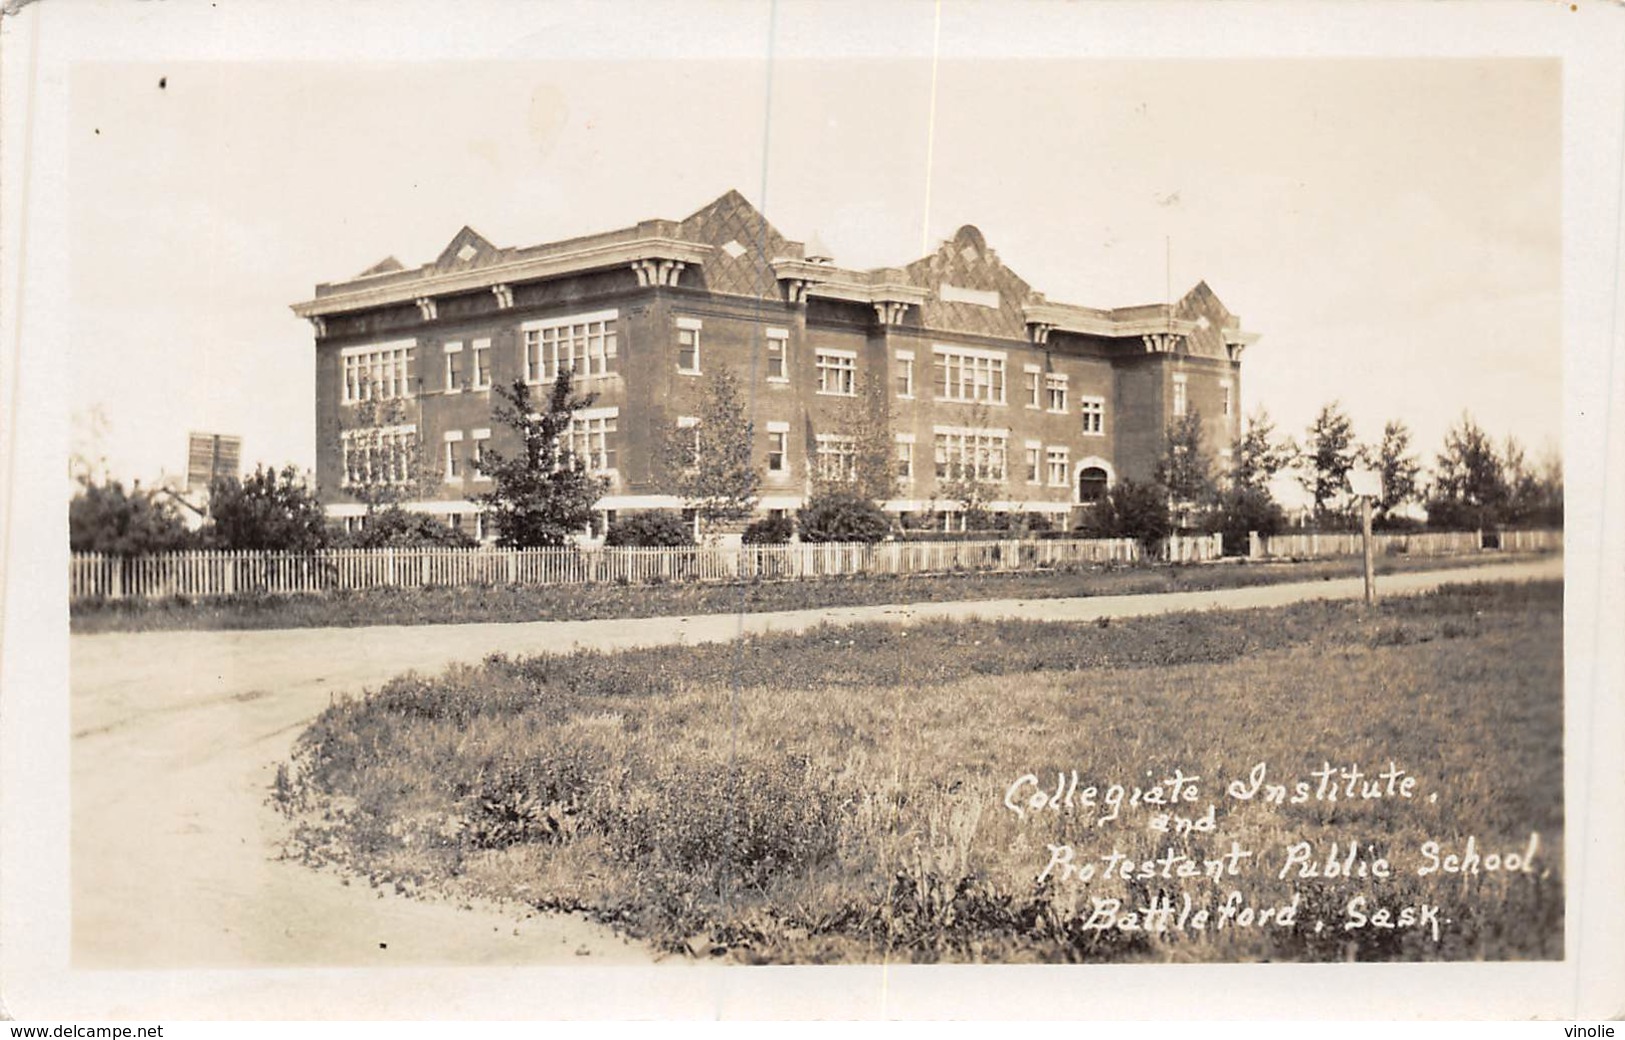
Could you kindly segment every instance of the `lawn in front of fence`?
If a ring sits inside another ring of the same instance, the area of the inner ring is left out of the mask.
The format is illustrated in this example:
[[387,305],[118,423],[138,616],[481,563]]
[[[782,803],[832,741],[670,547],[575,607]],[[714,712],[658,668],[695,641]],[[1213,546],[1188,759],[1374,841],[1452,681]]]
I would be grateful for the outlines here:
[[[901,961],[1281,961],[1530,959],[1563,957],[1562,584],[1464,585],[1379,603],[1311,602],[1271,610],[1211,611],[1084,625],[1019,621],[830,627],[719,644],[493,661],[431,677],[409,676],[327,710],[303,735],[276,792],[296,821],[295,853],[381,883],[456,899],[485,895],[533,907],[583,909],[676,955],[803,963]],[[1415,796],[1273,804],[1225,796],[1231,781],[1245,784],[1259,762],[1273,782],[1309,778],[1326,765],[1413,777]],[[1155,786],[1176,770],[1200,780],[1201,798],[1172,812],[1194,821],[1215,804],[1212,828],[1159,832],[1152,819],[1167,808],[1118,800],[1122,818],[1104,825],[1112,784]],[[1190,897],[1209,925],[1161,932],[1091,928],[1098,897],[1136,913],[1160,897]],[[1218,861],[1235,842],[1248,852],[1234,875],[1143,881],[1100,864]],[[1459,857],[1471,834],[1478,865],[1531,851],[1530,870],[1429,871],[1428,841]],[[1029,798],[1074,769],[1095,808],[1043,811]],[[1057,846],[1105,872],[1087,884],[1066,874],[1038,883]],[[1394,872],[1383,881],[1327,873],[1353,844],[1363,865],[1380,855]],[[1293,925],[1249,927],[1257,909],[1296,906]],[[1231,891],[1242,893],[1250,921],[1219,924]],[[1310,842],[1315,870],[1287,871],[1291,845]],[[1373,923],[1376,903],[1389,909],[1384,928]],[[1007,807],[1014,786],[1025,817]]]

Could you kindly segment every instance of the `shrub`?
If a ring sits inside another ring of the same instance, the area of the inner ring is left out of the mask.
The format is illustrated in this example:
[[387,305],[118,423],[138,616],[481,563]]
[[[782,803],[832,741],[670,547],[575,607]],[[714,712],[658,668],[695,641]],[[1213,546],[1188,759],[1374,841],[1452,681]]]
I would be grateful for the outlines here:
[[1278,533],[1285,525],[1285,513],[1264,488],[1241,486],[1227,489],[1219,495],[1216,509],[1209,516],[1206,526],[1208,533],[1221,533],[1227,550],[1232,553],[1246,553],[1249,532],[1255,532],[1266,538]]
[[1168,536],[1173,530],[1173,519],[1169,508],[1166,489],[1155,483],[1141,483],[1126,479],[1113,486],[1107,496],[1086,511],[1077,528],[1079,536],[1091,538],[1135,538],[1148,548]]
[[891,527],[891,520],[881,508],[867,498],[846,491],[833,491],[815,495],[798,514],[798,523],[802,540],[810,542],[878,542],[887,535]]
[[606,534],[605,545],[611,547],[669,547],[695,545],[692,526],[678,514],[668,511],[657,510],[637,513],[620,520],[610,526]]
[[103,485],[84,483],[69,504],[70,548],[75,552],[92,552],[130,556],[177,551],[193,548],[198,540],[188,529],[172,503],[160,498],[153,492],[139,489],[128,491],[116,480]]
[[743,544],[782,544],[788,542],[794,530],[794,525],[787,516],[775,516],[757,520],[746,527],[742,535]]
[[429,514],[409,511],[395,505],[378,511],[367,517],[362,530],[337,535],[334,540],[341,547],[352,548],[473,547],[476,540]]

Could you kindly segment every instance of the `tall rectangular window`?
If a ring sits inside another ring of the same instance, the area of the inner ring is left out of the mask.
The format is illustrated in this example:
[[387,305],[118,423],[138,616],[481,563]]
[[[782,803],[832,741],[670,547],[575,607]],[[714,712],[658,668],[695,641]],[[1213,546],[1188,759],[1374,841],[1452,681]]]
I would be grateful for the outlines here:
[[409,424],[383,428],[366,428],[347,430],[341,434],[343,485],[372,484],[403,484],[412,478],[413,463],[418,447],[416,427]]
[[766,331],[766,377],[769,382],[789,382],[788,353],[788,330],[771,328]]
[[471,361],[472,390],[489,389],[493,383],[490,365],[490,338],[472,340]]
[[411,397],[415,346],[414,341],[401,341],[392,343],[345,348],[341,353],[342,371],[342,403],[351,404],[367,401]]
[[1104,398],[1096,397],[1085,397],[1081,399],[1082,421],[1082,433],[1089,435],[1104,435]]
[[1055,413],[1063,413],[1067,412],[1068,375],[1050,373],[1045,376],[1046,407],[1048,411]]
[[472,477],[477,481],[490,479],[489,474],[485,471],[486,453],[486,446],[490,437],[490,430],[486,428],[472,430],[470,436],[472,441],[471,472]]
[[678,352],[677,363],[678,371],[685,374],[700,374],[700,341],[701,323],[696,319],[680,317],[676,319]]
[[1005,404],[1005,355],[995,352],[962,348],[935,347],[934,352],[934,380],[937,396],[945,400]]
[[914,476],[914,449],[915,439],[913,434],[896,434],[896,475],[903,480],[912,480]]
[[1042,371],[1038,365],[1026,365],[1024,369],[1026,399],[1025,403],[1028,408],[1037,409],[1041,408],[1041,393]]
[[697,466],[700,458],[700,439],[699,432],[700,418],[691,416],[679,416],[676,424],[679,431],[688,430],[688,435],[681,440],[679,446],[684,449],[688,457],[682,460],[683,464],[690,468]]
[[782,476],[788,473],[788,452],[789,426],[788,422],[770,421],[767,425],[768,436],[767,457],[767,469],[769,474]]
[[526,380],[532,383],[552,382],[562,371],[569,371],[577,379],[608,375],[611,360],[617,353],[615,322],[618,312],[611,310],[587,314],[528,322],[521,327],[523,336]]
[[1026,478],[1027,483],[1037,484],[1042,482],[1042,447],[1041,443],[1028,442],[1025,448]]
[[1069,485],[1069,449],[1065,447],[1051,447],[1047,449],[1048,481],[1051,486],[1064,487]]
[[1186,375],[1176,373],[1173,377],[1173,403],[1172,414],[1177,417],[1186,416],[1188,403],[1187,394]]
[[463,389],[462,374],[463,343],[460,341],[448,342],[443,345],[444,361],[444,393],[459,393]]
[[571,422],[569,432],[570,449],[592,473],[605,473],[616,469],[616,448],[614,439],[618,426],[618,407],[579,411]]
[[1233,384],[1227,379],[1222,382],[1223,398],[1223,415],[1227,417],[1232,414],[1233,402]]
[[856,396],[856,354],[851,351],[818,350],[815,356],[818,385],[817,392],[821,394],[848,396]]
[[853,436],[833,434],[817,434],[816,439],[816,467],[819,478],[826,481],[850,482],[856,479],[856,440]]
[[463,431],[449,431],[444,434],[443,441],[443,474],[445,482],[455,482],[461,480],[463,476],[461,461],[461,442],[463,438]]
[[914,366],[915,356],[912,351],[899,351],[895,353],[894,370],[896,389],[896,395],[901,398],[914,398]]

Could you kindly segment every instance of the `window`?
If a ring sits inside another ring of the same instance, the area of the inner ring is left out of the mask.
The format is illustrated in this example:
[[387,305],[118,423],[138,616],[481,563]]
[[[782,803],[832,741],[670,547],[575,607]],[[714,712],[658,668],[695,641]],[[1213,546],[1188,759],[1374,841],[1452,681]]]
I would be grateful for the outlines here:
[[698,465],[700,455],[699,418],[690,416],[680,416],[677,420],[677,426],[679,430],[690,430],[692,441],[680,446],[687,449],[688,458],[684,461],[687,467],[692,468]]
[[894,369],[897,396],[901,398],[914,398],[914,355],[912,351],[898,351],[895,356]]
[[482,542],[486,540],[490,533],[489,525],[486,516],[483,512],[475,513],[474,522],[474,536],[476,540]]
[[1083,469],[1079,476],[1079,501],[1083,503],[1095,503],[1105,499],[1109,480],[1105,470],[1097,466],[1090,466]]
[[1048,483],[1052,486],[1065,487],[1069,485],[1068,473],[1069,467],[1069,449],[1064,447],[1051,447],[1047,449]]
[[1026,365],[1024,369],[1024,373],[1026,396],[1026,407],[1036,409],[1041,408],[1041,381],[1042,375],[1040,367],[1035,365]]
[[1082,433],[1090,435],[1104,435],[1104,399],[1099,397],[1085,397],[1081,399],[1082,417]]
[[770,474],[784,474],[788,472],[788,423],[780,422],[769,422],[767,426],[768,436],[767,469]]
[[701,323],[696,319],[678,317],[676,320],[678,349],[677,367],[679,372],[696,375],[700,373],[700,335]]
[[939,347],[934,350],[934,381],[938,397],[947,400],[1001,404],[1005,403],[1005,359],[1003,354],[966,348],[947,348]]
[[936,426],[934,430],[935,446],[935,472],[938,480],[975,479],[1002,482],[1006,477],[1007,432],[999,430],[967,429]]
[[913,434],[896,434],[896,476],[903,480],[912,480],[914,476],[914,449],[915,439]]
[[1028,442],[1025,449],[1026,471],[1026,479],[1028,483],[1037,484],[1042,482],[1042,444],[1035,442]]
[[1231,381],[1227,379],[1222,382],[1223,397],[1222,414],[1227,417],[1232,414],[1233,398],[1233,385]]
[[461,452],[460,445],[463,438],[463,431],[449,431],[444,434],[443,457],[443,474],[445,482],[454,482],[462,479]]
[[463,344],[460,340],[443,344],[444,362],[444,392],[449,393],[459,393],[463,389],[462,380],[462,358]]
[[472,364],[471,368],[472,380],[472,388],[476,390],[489,389],[492,384],[492,378],[489,359],[490,355],[490,338],[475,339],[472,343]]
[[413,460],[417,447],[416,427],[412,425],[346,430],[341,436],[343,486],[407,483],[412,478]]
[[818,478],[827,481],[849,482],[856,479],[856,440],[853,436],[832,434],[818,434],[816,438],[816,463]]
[[817,393],[829,395],[856,396],[856,354],[848,351],[820,350],[815,356],[818,385]]
[[343,383],[342,388],[342,403],[349,404],[365,401],[412,397],[411,383],[415,344],[409,340],[394,343],[348,348],[342,352]]
[[766,332],[767,369],[766,377],[769,382],[788,382],[788,330],[769,328]]
[[1187,415],[1187,394],[1186,377],[1182,374],[1174,374],[1173,379],[1173,405],[1172,414],[1177,417],[1181,417]]
[[618,420],[618,407],[599,409],[588,409],[577,413],[572,419],[569,431],[569,443],[571,452],[593,473],[603,473],[615,470],[617,461],[613,437],[617,432]]
[[486,445],[490,437],[490,429],[476,429],[471,432],[471,436],[473,450],[471,460],[471,474],[476,481],[489,480],[490,476],[485,471],[484,467],[486,459]]
[[618,312],[611,310],[561,318],[529,322],[522,325],[526,380],[531,383],[551,382],[563,371],[570,371],[577,379],[608,375],[610,359],[616,356],[616,333],[613,325]]
[[1045,376],[1045,386],[1047,410],[1056,413],[1066,413],[1067,407],[1068,376],[1050,373]]

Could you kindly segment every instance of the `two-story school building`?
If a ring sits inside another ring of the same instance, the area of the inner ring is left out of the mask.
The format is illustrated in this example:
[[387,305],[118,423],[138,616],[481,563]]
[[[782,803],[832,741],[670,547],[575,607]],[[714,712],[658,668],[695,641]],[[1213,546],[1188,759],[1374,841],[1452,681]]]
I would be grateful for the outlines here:
[[878,377],[888,389],[897,479],[891,512],[953,514],[953,482],[972,472],[996,511],[1047,514],[1060,525],[1122,478],[1150,478],[1172,418],[1197,410],[1214,454],[1225,458],[1239,431],[1241,353],[1254,339],[1203,282],[1175,302],[1106,310],[1049,301],[1003,264],[975,227],[964,226],[935,252],[902,267],[852,270],[781,234],[739,193],[732,190],[681,221],[651,220],[600,234],[524,248],[499,248],[465,226],[432,263],[409,269],[391,257],[348,281],[325,283],[292,310],[315,326],[317,477],[330,516],[355,518],[365,511],[347,489],[363,459],[348,449],[362,401],[398,399],[389,437],[415,441],[432,479],[413,508],[440,514],[472,534],[486,535],[474,497],[489,486],[478,460],[513,434],[492,420],[492,386],[522,376],[545,393],[563,366],[595,401],[576,416],[573,446],[610,484],[597,506],[606,521],[622,511],[684,507],[663,478],[661,431],[699,421],[708,373],[724,367],[739,377],[748,399],[763,514],[800,508],[816,474],[843,474],[856,450],[850,424],[852,401]]

